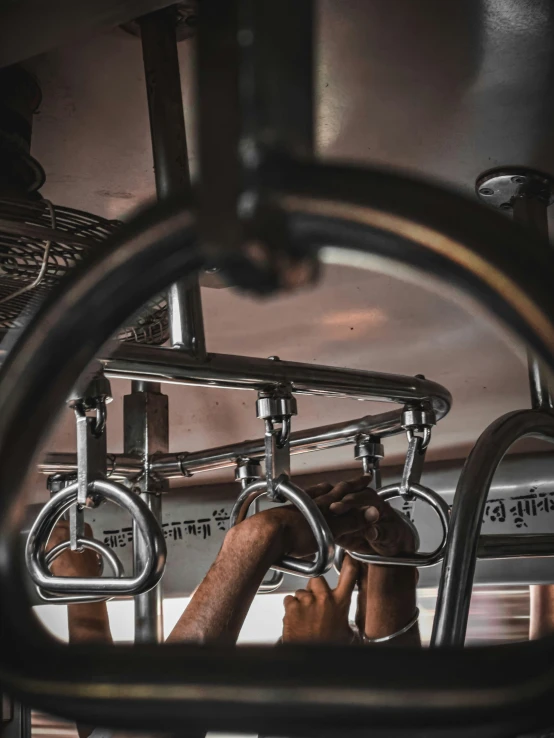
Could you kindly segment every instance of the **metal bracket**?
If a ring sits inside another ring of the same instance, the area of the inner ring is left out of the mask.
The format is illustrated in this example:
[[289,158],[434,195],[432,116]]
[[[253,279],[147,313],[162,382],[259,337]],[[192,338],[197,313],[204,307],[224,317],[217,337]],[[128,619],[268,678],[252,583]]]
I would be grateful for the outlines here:
[[283,476],[290,477],[290,420],[292,415],[297,413],[296,401],[289,389],[281,389],[271,393],[260,393],[256,404],[257,410],[257,417],[264,419],[265,423],[264,443],[265,447],[265,467],[267,487],[267,495],[270,500],[281,502],[285,500],[278,490],[277,480]]
[[514,204],[514,199],[523,197],[538,200],[548,207],[554,200],[554,180],[550,175],[523,167],[505,167],[484,172],[476,181],[476,194],[482,202],[505,211],[511,212]]
[[362,460],[363,473],[370,478],[374,485],[378,490],[381,486],[380,459],[384,458],[384,446],[380,443],[380,439],[375,437],[359,436],[356,441],[354,452],[355,460]]
[[[72,551],[83,551],[80,541],[85,537],[84,524],[84,508],[86,508],[90,482],[107,478],[107,435],[105,431],[106,417],[106,403],[112,400],[110,384],[101,371],[95,374],[89,382],[88,386],[82,397],[77,397],[74,392],[68,403],[74,409],[76,420],[77,452],[77,481],[78,485],[77,504],[69,509],[70,547]],[[96,412],[95,418],[85,414],[92,409]]]
[[[436,417],[431,407],[424,404],[416,406],[406,406],[402,415],[402,424],[406,431],[408,440],[408,447],[399,490],[399,494],[407,499],[411,498],[410,488],[414,485],[419,485],[421,479],[426,452],[431,438],[431,428],[436,422]],[[420,432],[424,435],[415,435]]]
[[237,464],[235,471],[235,480],[241,483],[242,490],[250,484],[262,478],[261,465],[258,460],[246,459],[241,459]]

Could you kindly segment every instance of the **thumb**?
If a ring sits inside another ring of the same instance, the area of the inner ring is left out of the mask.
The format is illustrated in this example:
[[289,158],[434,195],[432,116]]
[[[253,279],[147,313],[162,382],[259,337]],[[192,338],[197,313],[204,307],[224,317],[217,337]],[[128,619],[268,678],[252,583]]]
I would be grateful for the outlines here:
[[335,589],[336,598],[342,600],[350,599],[357,582],[359,571],[359,564],[347,554],[346,554],[343,561],[337,586]]

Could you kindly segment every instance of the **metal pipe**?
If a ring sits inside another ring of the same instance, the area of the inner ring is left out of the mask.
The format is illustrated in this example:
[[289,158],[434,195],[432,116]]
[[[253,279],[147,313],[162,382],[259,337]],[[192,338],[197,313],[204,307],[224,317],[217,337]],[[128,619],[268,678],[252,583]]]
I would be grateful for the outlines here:
[[[195,452],[178,452],[163,454],[156,454],[150,461],[150,471],[158,477],[168,479],[235,466],[239,459],[252,459],[263,458],[265,452],[264,439],[260,438]],[[401,422],[401,411],[393,411],[372,416],[365,416],[356,420],[294,432],[290,435],[290,452],[294,454],[313,452],[354,443],[359,435],[378,435],[384,437],[395,435],[404,431]],[[108,457],[108,477],[115,479],[122,479],[137,476],[144,470],[140,459],[111,453]],[[44,460],[38,466],[39,472],[44,474],[69,473],[77,469],[77,458],[75,453],[60,453],[54,452],[45,454]],[[150,382],[143,386],[151,386]]]
[[489,534],[480,536],[477,549],[477,559],[482,560],[516,558],[554,557],[554,534]]
[[[159,391],[159,384],[132,382],[132,394],[124,396],[124,449],[127,454],[137,456],[141,461],[143,469],[135,488],[155,519],[161,526],[162,516],[161,492],[164,484],[150,473],[149,460],[153,453],[167,451],[169,430],[168,423],[168,398]],[[159,643],[163,641],[162,581],[148,591],[135,597],[135,643]],[[133,554],[135,571],[141,571],[148,553],[144,539],[133,520]]]
[[[143,468],[141,461],[137,458],[133,458],[122,454],[108,454],[107,459],[107,476],[112,480],[118,480],[131,478],[140,474]],[[45,456],[42,462],[38,464],[38,471],[43,474],[63,474],[73,472],[77,470],[77,458],[75,453],[67,452],[49,452]]]
[[[186,134],[177,47],[175,7],[169,7],[146,15],[139,19],[141,34],[157,195],[159,200],[181,198],[184,203],[190,201],[191,191]],[[204,359],[206,350],[199,279],[185,281],[179,280],[170,286],[167,295],[170,337],[172,346],[186,351],[198,359]]]
[[[162,584],[161,580],[148,591],[134,597],[134,643],[162,643],[164,638],[163,621],[163,597]],[[140,571],[144,568],[148,553],[144,539],[139,530],[137,524],[133,520],[134,562],[135,571]],[[162,514],[162,506],[161,495],[149,493],[141,495],[154,518],[161,526]]]
[[[531,189],[525,189],[511,200],[514,221],[533,229],[544,238],[548,240],[548,222],[547,215],[548,201],[538,195]],[[542,363],[532,352],[528,350],[528,371],[532,409],[554,409],[554,400],[552,395],[550,377]]]
[[480,532],[487,498],[493,477],[504,455],[515,442],[525,437],[534,436],[554,442],[554,415],[534,410],[523,410],[506,414],[491,424],[480,436],[467,459],[458,482],[453,503],[447,547],[442,570],[431,642],[432,646],[463,646],[465,638]]
[[350,397],[362,400],[387,401],[401,404],[430,401],[439,420],[450,410],[452,399],[447,389],[432,381],[414,377],[259,358],[219,354],[209,354],[205,363],[198,362],[186,354],[165,348],[126,343],[116,347],[110,357],[101,360],[107,377],[234,389],[248,389],[258,391],[280,384],[290,384],[294,393],[324,396]]
[[530,391],[532,409],[545,410],[554,410],[554,401],[551,389],[551,382],[547,371],[542,363],[532,352],[528,351],[528,372]]
[[[307,453],[354,443],[357,437],[362,434],[378,434],[383,437],[403,432],[401,424],[401,413],[395,411],[372,416],[366,416],[357,420],[293,432],[290,437],[290,454]],[[151,469],[153,473],[166,478],[172,478],[234,466],[239,459],[250,459],[263,458],[265,451],[264,438],[196,452],[175,453],[158,455],[151,460]]]

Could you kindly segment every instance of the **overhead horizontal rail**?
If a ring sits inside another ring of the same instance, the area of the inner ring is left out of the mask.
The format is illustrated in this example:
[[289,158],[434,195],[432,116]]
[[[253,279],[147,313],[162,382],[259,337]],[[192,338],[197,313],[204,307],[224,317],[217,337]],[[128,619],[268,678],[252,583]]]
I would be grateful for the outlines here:
[[101,360],[107,377],[134,380],[235,389],[263,390],[276,385],[290,385],[294,393],[391,402],[401,404],[430,401],[438,420],[450,410],[452,399],[448,390],[435,382],[423,378],[260,358],[220,354],[208,354],[206,361],[200,361],[184,352],[165,348],[126,343],[118,345],[110,356]]
[[[355,420],[293,432],[290,439],[291,454],[307,453],[354,443],[357,437],[361,435],[384,437],[402,432],[401,413],[394,411],[371,416],[369,415]],[[194,452],[169,453],[153,456],[149,468],[159,476],[165,478],[177,478],[234,466],[238,460],[247,458],[251,459],[262,458],[265,452],[264,439],[260,438]],[[40,472],[46,474],[70,473],[77,470],[77,456],[73,453],[55,453],[47,453],[38,467]],[[108,476],[115,478],[125,478],[141,473],[143,468],[139,459],[111,453],[108,457]]]

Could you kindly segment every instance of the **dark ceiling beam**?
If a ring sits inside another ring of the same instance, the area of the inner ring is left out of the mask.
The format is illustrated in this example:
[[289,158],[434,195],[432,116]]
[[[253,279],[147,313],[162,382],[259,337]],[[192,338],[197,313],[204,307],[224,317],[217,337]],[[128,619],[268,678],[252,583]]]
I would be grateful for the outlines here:
[[71,43],[88,33],[104,27],[113,27],[155,10],[171,5],[176,0],[19,0],[5,3],[0,11],[0,68],[22,61],[65,44]]

